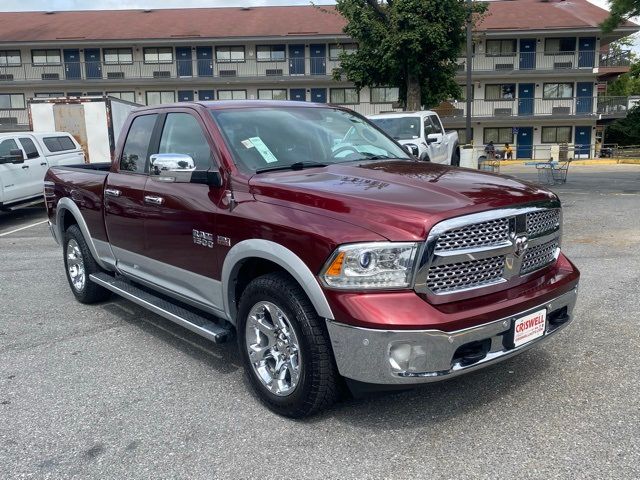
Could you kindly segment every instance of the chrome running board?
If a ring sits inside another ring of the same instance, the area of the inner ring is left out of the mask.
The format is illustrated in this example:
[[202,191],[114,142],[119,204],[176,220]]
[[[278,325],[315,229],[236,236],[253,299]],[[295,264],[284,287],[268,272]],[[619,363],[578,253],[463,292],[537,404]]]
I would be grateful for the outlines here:
[[216,343],[225,343],[232,335],[232,330],[158,296],[148,292],[126,281],[117,278],[104,272],[89,275],[90,280],[120,296],[169,320],[183,327]]

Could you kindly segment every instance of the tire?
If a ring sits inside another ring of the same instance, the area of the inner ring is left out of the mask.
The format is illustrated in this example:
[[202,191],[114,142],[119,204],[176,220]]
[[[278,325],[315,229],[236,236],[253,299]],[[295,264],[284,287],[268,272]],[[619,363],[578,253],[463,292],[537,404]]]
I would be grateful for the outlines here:
[[[340,395],[339,378],[328,334],[324,322],[317,314],[313,306],[299,285],[285,272],[277,272],[258,277],[248,284],[240,299],[237,329],[238,343],[246,374],[253,390],[261,402],[277,414],[293,418],[305,417],[326,409],[336,402]],[[273,381],[275,369],[284,372],[278,381]],[[268,329],[271,325],[276,326],[275,331],[280,328],[280,338]],[[280,318],[280,322],[271,322],[271,314]]]
[[460,165],[460,152],[458,148],[456,148],[452,154],[451,163],[452,166],[459,167]]
[[431,161],[428,155],[428,154],[424,153],[420,158],[420,160],[425,162],[429,162]]
[[89,279],[89,275],[95,273],[102,272],[92,255],[82,233],[77,225],[72,225],[64,232],[63,251],[64,264],[66,276],[72,291],[77,300],[82,303],[89,304],[103,301],[110,298],[111,292],[94,283]]

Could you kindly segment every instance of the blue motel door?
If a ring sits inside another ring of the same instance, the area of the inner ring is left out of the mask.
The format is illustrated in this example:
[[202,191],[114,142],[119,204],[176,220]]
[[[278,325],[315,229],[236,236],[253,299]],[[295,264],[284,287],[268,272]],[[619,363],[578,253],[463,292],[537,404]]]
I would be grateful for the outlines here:
[[592,126],[575,126],[575,156],[586,157],[590,156],[591,148],[591,138]]
[[193,75],[192,60],[192,54],[191,47],[176,47],[176,52],[177,72],[179,77],[190,77]]
[[536,39],[520,39],[520,47],[519,68],[520,70],[535,69],[536,65]]
[[533,151],[533,127],[518,127],[517,136],[516,159],[531,159]]

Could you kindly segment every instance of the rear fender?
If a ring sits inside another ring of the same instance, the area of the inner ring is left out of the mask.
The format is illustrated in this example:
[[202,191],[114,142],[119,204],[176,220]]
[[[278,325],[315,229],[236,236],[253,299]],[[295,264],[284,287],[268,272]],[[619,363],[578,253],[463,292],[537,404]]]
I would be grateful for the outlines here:
[[56,212],[56,224],[51,227],[56,229],[56,234],[62,245],[64,234],[64,229],[63,215],[72,215],[81,231],[91,253],[96,262],[104,269],[109,270],[114,270],[115,260],[110,246],[107,242],[97,241],[93,239],[86,223],[78,206],[69,197],[64,197],[58,201]]

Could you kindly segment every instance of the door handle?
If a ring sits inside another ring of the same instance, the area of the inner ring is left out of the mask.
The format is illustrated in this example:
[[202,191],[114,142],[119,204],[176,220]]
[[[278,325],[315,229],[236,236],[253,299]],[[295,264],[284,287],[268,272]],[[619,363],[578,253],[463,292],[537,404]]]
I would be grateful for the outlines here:
[[24,165],[20,168],[24,169],[28,169],[30,167],[28,165]]
[[144,195],[144,199],[145,203],[157,205],[162,205],[164,202],[164,197]]
[[120,196],[122,192],[120,190],[109,188],[105,188],[104,190],[104,194],[108,196],[118,197]]
[[45,166],[48,164],[46,162],[42,162],[41,164],[40,162],[40,166]]

